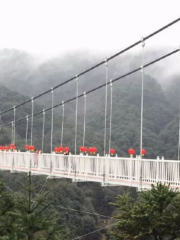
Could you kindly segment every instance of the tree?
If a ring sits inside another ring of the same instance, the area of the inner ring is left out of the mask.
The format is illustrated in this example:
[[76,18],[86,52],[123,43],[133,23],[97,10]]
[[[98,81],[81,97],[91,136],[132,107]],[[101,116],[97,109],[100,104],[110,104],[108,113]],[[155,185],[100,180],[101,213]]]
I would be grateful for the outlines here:
[[12,233],[11,222],[11,218],[10,218],[8,213],[14,208],[14,203],[12,197],[12,195],[6,188],[3,181],[0,181],[0,235],[1,237],[4,236],[10,235]]
[[167,239],[169,240],[176,239],[180,231],[180,196],[179,192],[173,190],[161,183],[158,183],[156,186],[152,184],[152,189],[146,192],[139,193],[139,195],[137,199],[132,198],[129,194],[122,195],[117,197],[116,202],[110,204],[117,208],[118,212],[118,216],[114,218],[118,220],[114,228],[110,234],[112,239],[119,240],[124,239],[131,240],[135,239],[140,240],[148,239],[161,240]]
[[65,239],[65,234],[62,227],[58,226],[57,222],[58,218],[56,217],[55,212],[50,210],[51,208],[51,203],[47,201],[48,191],[42,191],[36,198],[35,194],[37,191],[37,186],[32,185],[32,178],[30,172],[23,182],[19,180],[19,184],[22,191],[21,194],[15,194],[15,206],[14,210],[10,214],[14,221],[12,226],[15,230],[17,238],[20,239],[34,240],[37,239],[48,240]]

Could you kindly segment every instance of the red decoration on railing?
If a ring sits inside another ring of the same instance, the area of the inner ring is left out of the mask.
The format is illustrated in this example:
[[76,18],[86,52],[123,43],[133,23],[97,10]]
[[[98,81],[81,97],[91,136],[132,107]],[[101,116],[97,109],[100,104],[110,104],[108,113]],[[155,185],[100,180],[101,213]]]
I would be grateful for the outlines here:
[[67,155],[69,154],[69,149],[70,151],[69,147],[65,147],[64,150],[64,154]]
[[115,149],[110,149],[109,153],[110,153],[111,156],[115,154]]
[[54,149],[55,154],[56,153],[58,152],[58,148],[56,146]]
[[25,150],[28,151],[30,146],[29,145],[25,145]]
[[92,149],[92,153],[95,154],[97,153],[97,147],[93,147]]
[[146,153],[146,150],[144,149],[143,148],[141,153],[143,157]]
[[29,146],[29,151],[34,152],[35,148],[33,145],[31,146]]
[[131,158],[132,156],[133,158],[134,153],[135,155],[135,150],[131,148],[130,148],[128,152]]
[[58,151],[61,155],[62,154],[64,150],[64,147],[60,146],[59,145]]
[[83,153],[84,151],[84,147],[81,146],[79,149],[80,153]]
[[90,146],[88,150],[90,155],[91,153],[92,155],[93,150],[92,146],[91,148]]
[[89,151],[87,147],[84,147],[84,153],[88,153],[88,151]]
[[16,148],[17,147],[13,144],[10,144],[10,149],[14,151]]

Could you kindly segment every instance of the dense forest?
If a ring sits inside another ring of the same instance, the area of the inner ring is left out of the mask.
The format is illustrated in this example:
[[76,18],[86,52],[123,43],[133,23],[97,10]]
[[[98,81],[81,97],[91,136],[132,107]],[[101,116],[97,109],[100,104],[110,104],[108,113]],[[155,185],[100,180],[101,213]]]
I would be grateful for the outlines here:
[[[90,66],[97,59],[90,56],[85,58],[83,54],[79,54],[78,60],[73,54],[59,58],[51,59],[44,62],[36,62],[33,57],[24,52],[20,52],[16,50],[5,49],[0,52],[0,102],[1,104],[0,111],[7,109],[32,97],[64,81]],[[177,159],[178,151],[179,116],[180,88],[180,79],[178,74],[166,77],[166,84],[162,84],[164,73],[153,74],[154,68],[149,71],[145,71],[144,86],[144,115],[143,138],[143,146],[147,151],[146,158],[154,158],[163,156],[167,159]],[[91,183],[72,183],[71,181],[60,179],[47,180],[46,187],[49,192],[48,198],[52,203],[57,214],[61,216],[59,221],[59,225],[65,224],[67,228],[71,233],[71,238],[85,234],[108,224],[110,219],[104,218],[97,215],[90,215],[85,212],[92,212],[107,216],[112,216],[114,208],[107,203],[115,201],[116,194],[121,194],[129,190],[136,197],[136,190],[123,187],[114,187],[102,188],[99,184]],[[140,142],[140,117],[141,95],[141,77],[140,73],[136,73],[113,84],[112,148],[115,148],[119,156],[128,156],[128,148],[133,147],[138,155]],[[105,89],[104,88],[92,93],[87,96],[87,118],[85,146],[96,146],[101,155],[103,151],[104,123],[104,113]],[[64,135],[63,144],[70,147],[70,151],[74,153],[75,109],[75,101],[65,105],[65,114]],[[119,76],[140,64],[140,57],[125,55],[121,59],[113,60],[109,65],[109,79]],[[102,66],[79,79],[79,94],[105,82],[105,67]],[[56,104],[75,96],[76,90],[75,82],[72,82],[53,92]],[[57,107],[54,113],[54,131],[53,143],[54,147],[60,145],[62,111],[62,107]],[[21,174],[9,174],[9,172],[0,173],[1,178],[5,180],[5,186],[12,192],[18,193],[20,191],[17,183],[15,179],[22,179]],[[34,117],[33,144],[39,149],[41,149],[42,129],[42,114]],[[18,149],[24,150],[25,140],[26,119],[16,124],[16,145]],[[83,99],[79,99],[78,118],[78,147],[82,145],[83,127]],[[50,152],[50,124],[51,114],[50,111],[46,113],[45,134],[45,143],[44,148],[45,152]],[[48,94],[39,99],[35,100],[35,112],[51,106],[51,95]],[[7,145],[11,143],[11,125],[1,129],[0,136],[0,145]],[[29,103],[17,109],[16,118],[18,119],[31,114],[31,104]],[[13,113],[9,112],[1,116],[1,124],[13,121]],[[43,177],[33,176],[33,182],[43,185],[45,180]],[[97,233],[83,239],[101,239],[105,233]],[[107,132],[109,134],[109,112],[110,114],[109,89],[108,91]],[[28,142],[30,138],[30,129],[29,127],[28,138]],[[78,211],[71,211],[67,208],[74,209]]]

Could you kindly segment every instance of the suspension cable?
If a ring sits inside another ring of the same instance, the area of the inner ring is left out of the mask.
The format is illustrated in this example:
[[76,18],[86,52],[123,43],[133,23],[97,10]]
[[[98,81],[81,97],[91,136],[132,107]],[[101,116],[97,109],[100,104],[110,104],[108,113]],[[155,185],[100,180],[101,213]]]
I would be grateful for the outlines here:
[[2,120],[1,115],[1,111],[0,113],[0,132],[1,130]]
[[26,138],[25,143],[27,146],[28,136],[28,129],[29,119],[27,114],[26,119]]
[[112,95],[113,87],[112,80],[110,80],[110,121],[109,136],[109,152],[110,154],[111,144],[111,139],[112,135],[111,137],[112,133]]
[[11,133],[12,131],[11,136],[11,143],[13,143],[14,135],[14,125],[13,121],[11,121],[12,127]]
[[[180,159],[180,87],[179,89],[179,136],[178,149],[178,162]],[[179,47],[179,60],[180,58],[180,45]]]
[[105,117],[104,132],[104,157],[106,154],[106,136],[107,128],[106,130],[107,126],[107,93],[108,77],[108,62],[106,58],[105,60],[105,70],[106,68],[105,78],[106,82],[105,87]]
[[[162,27],[150,34],[145,37],[144,36],[144,40],[150,39],[152,37],[163,31],[173,25],[180,21],[180,18],[178,18],[173,21]],[[138,40],[138,41],[120,51],[114,54],[107,58],[107,61],[109,61],[124,53],[133,48],[141,43],[141,40]],[[104,60],[96,64],[82,72],[78,74],[79,77],[87,73],[104,64]],[[54,87],[54,90],[76,79],[76,76],[74,76],[64,82],[63,82],[59,84]],[[34,97],[34,100],[52,91],[51,90],[51,89],[48,90]],[[17,108],[25,104],[30,102],[32,100],[30,99],[24,102],[20,103],[21,104],[16,105],[16,109]],[[10,111],[14,109],[12,108],[5,110],[2,112],[0,114],[1,115]]]
[[86,109],[87,105],[86,92],[84,92],[84,122],[83,135],[83,148],[85,145],[85,141],[86,127]]
[[180,89],[179,91],[179,135],[178,148],[178,162],[180,159]]
[[33,143],[33,119],[34,113],[33,115],[34,111],[34,101],[32,96],[31,101],[32,106],[31,119],[31,139],[30,143],[31,141],[31,147]]
[[143,107],[144,99],[144,49],[145,45],[144,38],[142,38],[142,55],[141,70],[142,85],[141,86],[141,120],[140,135],[140,157],[142,158],[143,137],[143,109],[144,105]]
[[53,86],[51,89],[52,101],[52,105],[51,110],[52,108],[51,122],[51,154],[53,151],[53,115],[54,111],[53,113],[54,105],[54,99]]
[[14,129],[13,140],[13,144],[15,144],[15,129],[16,115],[16,106],[12,107],[14,108],[13,112],[14,110]]
[[45,125],[45,109],[43,109],[43,121],[42,134],[42,154],[44,151],[44,139]]
[[77,121],[78,107],[78,75],[76,75],[76,106],[75,121],[75,154],[76,156],[77,146]]
[[[179,52],[179,48],[169,52],[169,53],[162,56],[144,65],[143,69],[144,69],[164,59],[173,55],[178,52]],[[139,67],[126,73],[118,77],[113,79],[112,82],[113,83],[119,81],[119,80],[131,75],[141,70],[141,67]],[[106,86],[106,84],[102,84],[94,88],[87,91],[86,90],[86,95],[87,95],[93,92]],[[76,96],[74,97],[69,99],[65,101],[64,100],[64,104],[71,102],[75,100],[76,100]],[[42,113],[43,112],[42,110],[33,114],[36,116]],[[3,127],[4,127],[11,124],[11,122],[9,122],[2,125],[0,126]],[[26,119],[26,117],[24,117],[17,120],[15,121],[18,122]],[[61,103],[54,105],[54,108],[58,107],[62,105],[62,103]],[[79,95],[78,98],[80,98],[84,96],[84,94],[83,93]],[[51,110],[51,107],[45,109],[46,112]],[[107,84],[109,85],[110,83],[108,82]],[[32,117],[30,116],[29,116],[30,118]],[[16,107],[17,109],[17,106]]]
[[65,111],[64,106],[65,108],[64,104],[64,100],[62,103],[62,119],[61,132],[61,146],[63,146],[63,139],[64,125],[64,109]]

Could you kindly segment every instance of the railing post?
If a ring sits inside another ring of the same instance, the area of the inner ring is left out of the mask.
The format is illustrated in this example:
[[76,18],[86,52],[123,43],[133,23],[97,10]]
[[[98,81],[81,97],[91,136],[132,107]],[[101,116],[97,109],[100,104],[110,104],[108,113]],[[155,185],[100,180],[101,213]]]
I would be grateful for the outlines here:
[[131,187],[132,183],[132,161],[134,161],[130,158],[129,160],[128,158],[129,164],[128,163],[129,166],[129,184]]
[[106,186],[107,185],[109,181],[108,182],[109,174],[109,159],[107,155],[104,157],[104,172],[103,181],[103,185]]
[[14,173],[15,171],[15,161],[14,156],[14,152],[13,150],[12,159],[12,171],[10,172]]
[[[159,159],[160,161],[159,157],[157,157],[156,166],[157,164],[156,171],[156,184],[159,180]],[[162,174],[163,176],[163,173]]]
[[54,176],[53,175],[54,169],[54,159],[55,153],[54,150],[51,154],[50,168],[50,177]]
[[99,172],[99,154],[97,154],[96,161],[96,176],[100,175],[99,174],[98,170]]
[[69,154],[68,157],[68,175],[70,178],[71,168],[71,154]]

